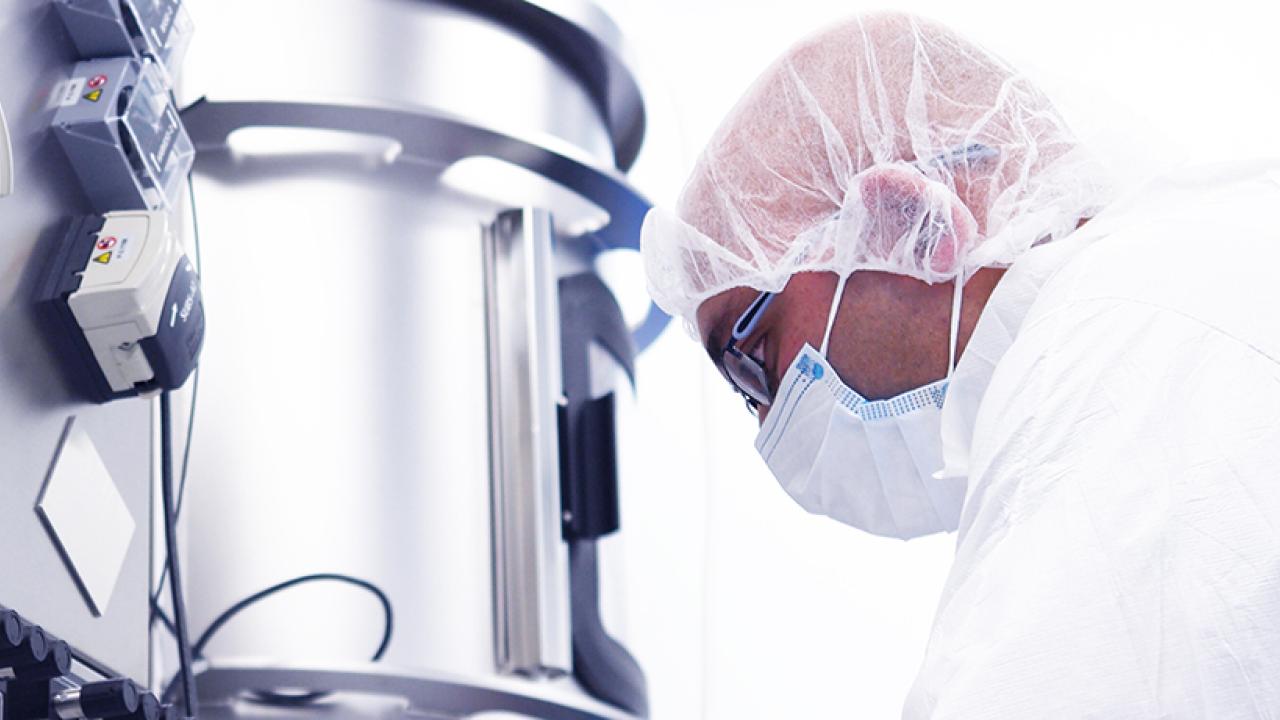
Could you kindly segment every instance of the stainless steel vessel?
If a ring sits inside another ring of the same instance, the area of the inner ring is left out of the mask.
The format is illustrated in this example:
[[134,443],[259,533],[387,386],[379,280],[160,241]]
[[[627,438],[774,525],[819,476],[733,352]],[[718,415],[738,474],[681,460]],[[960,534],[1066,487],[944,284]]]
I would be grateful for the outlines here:
[[[566,515],[561,483],[565,416],[580,399],[566,390],[562,330],[578,323],[558,306],[566,277],[591,278],[592,260],[601,249],[633,246],[647,204],[623,179],[643,140],[644,108],[616,29],[593,5],[576,2],[429,2],[425,0],[222,0],[192,8],[201,33],[188,58],[186,89],[204,96],[183,113],[198,152],[195,187],[202,239],[201,267],[209,321],[184,518],[189,531],[189,612],[197,632],[236,600],[283,579],[312,572],[340,572],[372,581],[388,593],[396,609],[394,640],[381,665],[363,665],[382,630],[376,602],[340,585],[306,585],[265,601],[228,624],[206,651],[213,664],[199,678],[208,718],[278,715],[243,699],[247,690],[284,687],[340,691],[329,704],[300,710],[372,717],[463,716],[491,709],[541,717],[624,717],[644,713],[643,675],[598,624],[593,537],[615,525],[583,531]],[[655,311],[633,338],[643,347],[666,320]],[[629,368],[628,339],[611,341],[620,367]]]

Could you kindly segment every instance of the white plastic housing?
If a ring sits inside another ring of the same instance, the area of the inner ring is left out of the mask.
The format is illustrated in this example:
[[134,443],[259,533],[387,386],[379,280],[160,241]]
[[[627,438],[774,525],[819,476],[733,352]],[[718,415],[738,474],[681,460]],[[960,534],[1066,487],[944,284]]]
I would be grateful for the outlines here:
[[125,391],[155,376],[138,341],[157,334],[168,287],[183,253],[169,229],[169,216],[161,211],[125,211],[105,214],[106,222],[84,269],[80,288],[69,297],[69,304],[112,390],[116,392]]

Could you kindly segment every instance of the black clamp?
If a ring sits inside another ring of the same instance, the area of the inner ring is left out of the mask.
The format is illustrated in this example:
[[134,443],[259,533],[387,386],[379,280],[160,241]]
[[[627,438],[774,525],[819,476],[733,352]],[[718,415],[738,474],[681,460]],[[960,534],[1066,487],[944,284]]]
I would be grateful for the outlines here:
[[569,547],[573,674],[590,695],[640,717],[648,717],[647,685],[642,669],[625,647],[607,633],[600,616],[597,540],[619,530],[619,499],[614,394],[610,392],[598,397],[593,384],[593,347],[598,347],[635,382],[635,349],[621,311],[610,289],[592,272],[560,278],[559,285],[562,376],[564,397],[559,409],[562,514],[562,536]]
[[127,716],[126,720],[159,720],[163,717],[164,709],[158,699],[152,693],[145,693],[141,695],[138,710],[131,715]]
[[0,649],[0,676],[5,679],[3,720],[36,720],[50,717],[51,682],[70,672],[72,659],[69,646],[64,641],[52,639],[39,627],[20,620],[22,626],[21,637],[17,643],[10,642],[13,636],[6,636],[1,642],[7,647]]
[[[0,680],[11,681],[17,679],[20,673],[25,673],[46,660],[49,654],[51,642],[42,629],[25,622],[11,611],[4,611],[6,617],[3,623],[4,633],[0,640]],[[17,629],[14,633],[15,620]]]
[[161,720],[165,715],[165,708],[153,694],[144,690],[129,679],[114,679],[65,690],[53,697],[54,716],[60,720],[83,720],[89,718],[115,720]]
[[116,679],[69,687],[72,658],[70,646],[66,642],[49,636],[43,629],[24,620],[15,611],[0,608],[0,720],[83,720],[88,718],[111,720],[163,720],[179,716],[173,706],[162,706],[158,699],[129,679]]

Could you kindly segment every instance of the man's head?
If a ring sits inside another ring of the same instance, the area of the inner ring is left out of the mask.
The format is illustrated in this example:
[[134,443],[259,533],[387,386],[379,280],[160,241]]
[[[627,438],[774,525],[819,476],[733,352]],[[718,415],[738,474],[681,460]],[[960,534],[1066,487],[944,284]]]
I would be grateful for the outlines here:
[[[867,399],[884,399],[945,377],[949,363],[949,334],[954,285],[949,283],[931,285],[909,277],[876,271],[854,273],[847,282],[831,333],[827,356],[836,372],[852,387]],[[795,355],[807,343],[817,349],[822,341],[838,279],[834,273],[806,272],[793,276],[781,294],[771,303],[742,348],[764,367],[769,388],[776,388]],[[711,297],[698,308],[696,322],[704,348],[718,367],[733,324],[759,293],[749,288],[733,288]],[[994,268],[981,269],[965,284],[956,354],[962,353],[981,311],[1004,270]],[[770,406],[762,405],[757,412],[763,422]]]
[[946,375],[953,280],[967,278],[960,344],[1003,268],[1035,243],[1063,236],[1105,202],[1108,193],[1099,172],[1042,93],[1007,64],[939,24],[900,13],[864,15],[799,42],[761,76],[725,120],[702,155],[681,196],[675,218],[655,209],[646,220],[642,240],[651,293],[663,308],[694,326],[717,361],[727,330],[761,289],[779,293],[755,334],[766,343],[749,348],[777,380],[803,342],[819,345],[838,277],[850,276],[832,335],[829,357],[844,379],[868,397],[885,397]]

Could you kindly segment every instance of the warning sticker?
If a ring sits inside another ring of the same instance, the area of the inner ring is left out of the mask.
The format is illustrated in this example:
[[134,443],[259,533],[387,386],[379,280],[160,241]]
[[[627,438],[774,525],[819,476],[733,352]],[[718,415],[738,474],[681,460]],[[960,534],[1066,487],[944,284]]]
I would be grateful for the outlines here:
[[76,104],[85,87],[85,78],[70,78],[57,84],[51,92],[47,107],[51,109],[58,107],[66,107]]
[[109,251],[101,254],[93,258],[93,261],[100,264],[108,264],[111,260],[112,256],[112,252]]
[[85,99],[94,102],[98,102],[102,96],[102,90],[99,88],[92,91],[82,96]]

